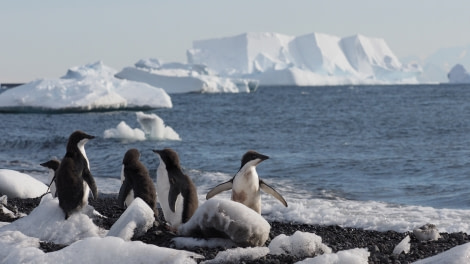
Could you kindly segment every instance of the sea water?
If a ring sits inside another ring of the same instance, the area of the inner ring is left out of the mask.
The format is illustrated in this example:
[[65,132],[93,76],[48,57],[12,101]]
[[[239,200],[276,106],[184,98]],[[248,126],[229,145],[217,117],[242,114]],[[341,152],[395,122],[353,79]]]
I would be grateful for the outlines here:
[[[151,150],[169,147],[178,152],[183,168],[196,184],[201,203],[205,201],[205,194],[213,187],[231,178],[239,169],[241,156],[248,150],[254,150],[271,157],[257,166],[258,173],[264,181],[279,191],[287,200],[289,207],[285,209],[278,201],[266,194],[262,196],[262,212],[269,220],[290,221],[314,224],[334,224],[371,229],[406,231],[430,222],[438,225],[440,231],[459,231],[470,232],[470,227],[466,222],[470,215],[470,85],[393,85],[387,86],[276,87],[260,87],[255,93],[221,94],[176,94],[171,96],[174,107],[170,109],[157,109],[144,112],[157,115],[180,136],[181,141],[148,139],[143,141],[128,139],[104,138],[104,131],[117,126],[122,121],[134,128],[140,128],[135,111],[122,111],[50,114],[44,113],[12,114],[0,114],[0,168],[19,170],[46,181],[48,171],[39,164],[52,158],[62,158],[68,137],[74,130],[79,129],[97,137],[86,144],[91,170],[102,193],[115,193],[119,192],[121,164],[124,153],[130,148],[137,148],[141,153],[141,159],[155,180],[158,158]],[[229,191],[220,195],[229,199]]]

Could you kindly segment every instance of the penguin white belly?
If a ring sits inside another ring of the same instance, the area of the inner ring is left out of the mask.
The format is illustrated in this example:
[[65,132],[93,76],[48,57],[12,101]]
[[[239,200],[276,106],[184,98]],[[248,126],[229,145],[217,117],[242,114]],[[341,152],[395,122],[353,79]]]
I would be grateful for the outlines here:
[[90,189],[87,183],[85,182],[87,181],[83,181],[83,188],[84,192],[82,200],[82,206],[84,206],[88,204],[88,200]]
[[48,181],[50,184],[50,192],[54,198],[57,197],[56,192],[56,186],[55,181],[52,181],[54,177],[55,173],[53,170],[49,170],[49,174]]
[[[82,199],[82,206],[84,206],[88,204],[88,200],[90,189],[86,181],[83,181],[83,189],[84,191]],[[84,146],[88,140],[89,139],[84,139],[80,141],[77,146],[80,151],[82,155],[85,159],[86,160],[88,169],[90,169],[89,162],[88,158],[87,158]]]
[[183,206],[183,198],[181,194],[178,195],[175,205],[175,213],[170,209],[168,197],[170,188],[170,184],[167,171],[163,161],[160,161],[160,164],[157,170],[157,174],[156,187],[158,195],[158,200],[162,209],[164,216],[165,220],[173,227],[177,228],[181,224],[182,220]]
[[241,171],[235,176],[233,180],[232,191],[232,200],[239,202],[254,210],[259,213],[261,213],[261,199],[259,183],[259,179],[256,171],[254,167],[250,167],[247,171]]

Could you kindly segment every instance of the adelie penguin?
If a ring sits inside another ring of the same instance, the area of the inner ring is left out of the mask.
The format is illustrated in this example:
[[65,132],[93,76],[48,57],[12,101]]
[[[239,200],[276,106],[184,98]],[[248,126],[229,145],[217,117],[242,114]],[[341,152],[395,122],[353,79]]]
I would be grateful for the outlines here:
[[234,177],[230,180],[215,187],[206,195],[206,199],[209,199],[221,192],[232,189],[231,199],[234,201],[239,202],[259,213],[261,213],[261,200],[260,189],[276,198],[287,208],[287,203],[283,197],[275,189],[268,185],[262,180],[258,176],[256,169],[256,166],[263,161],[270,158],[252,150],[250,150],[243,155],[240,168]]
[[122,208],[128,207],[137,196],[147,203],[154,212],[155,219],[158,220],[158,211],[156,207],[157,197],[155,186],[149,175],[147,168],[140,161],[140,154],[138,150],[133,148],[128,150],[125,154],[122,163],[123,164],[121,178],[123,180],[118,197],[118,203]]
[[55,174],[55,180],[59,202],[59,205],[65,213],[65,220],[73,213],[82,209],[88,202],[89,191],[91,189],[94,199],[96,199],[98,194],[95,181],[90,171],[89,161],[88,161],[84,147],[87,141],[95,137],[78,130],[72,133],[69,138],[66,149],[66,153],[61,162]]
[[183,173],[177,153],[168,147],[162,150],[153,150],[159,157],[160,163],[157,170],[157,180],[156,184],[159,201],[161,207],[166,221],[174,231],[179,225],[188,221],[192,216],[198,207],[198,200],[196,187],[189,177]]
[[56,186],[55,181],[55,173],[58,168],[61,162],[55,159],[53,159],[46,162],[39,164],[42,166],[49,169],[49,173],[48,182],[50,183],[49,188],[50,191],[53,197],[56,198],[57,196]]

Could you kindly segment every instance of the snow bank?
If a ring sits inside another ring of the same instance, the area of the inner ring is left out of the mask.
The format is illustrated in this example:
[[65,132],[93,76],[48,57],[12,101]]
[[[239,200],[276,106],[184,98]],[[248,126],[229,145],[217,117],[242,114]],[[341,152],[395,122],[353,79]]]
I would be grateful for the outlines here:
[[161,87],[169,94],[194,92],[207,93],[226,93],[249,92],[256,89],[258,85],[257,80],[252,80],[240,78],[229,78],[217,76],[204,65],[193,64],[171,63],[163,64],[157,59],[143,59],[137,62],[134,67],[126,67],[121,71],[115,75],[116,77],[129,80],[141,82],[157,87]]
[[35,198],[45,194],[48,188],[45,184],[34,178],[26,174],[17,171],[5,169],[0,169],[0,194],[6,195],[10,198]]
[[470,255],[470,243],[466,243],[466,244],[461,245],[434,256],[414,262],[414,264],[440,264],[444,263],[449,264],[454,264],[469,263]]
[[142,129],[136,128],[132,128],[123,121],[120,122],[116,128],[108,129],[104,131],[104,138],[115,138],[132,141],[142,141],[147,139],[156,140],[171,140],[180,141],[181,139],[179,135],[170,127],[165,125],[164,121],[160,117],[155,114],[146,114],[142,112],[137,112],[136,114],[137,120],[140,125]]
[[81,213],[74,213],[66,220],[63,212],[59,205],[58,199],[53,199],[51,195],[47,194],[42,199],[40,204],[28,215],[0,228],[0,233],[7,231],[19,231],[28,236],[38,238],[42,241],[49,241],[58,244],[69,244],[87,237],[94,237],[103,236],[105,231],[95,225],[88,215]]
[[113,76],[116,71],[106,66],[101,62],[94,63],[72,68],[67,71],[67,74],[59,79],[41,79],[33,81],[6,91],[0,94],[0,110],[5,111],[84,111],[109,109],[134,108],[147,108],[172,107],[171,97],[162,89],[142,83],[118,79]]
[[106,236],[112,236],[119,237],[125,240],[129,241],[135,234],[138,235],[144,234],[153,224],[155,220],[154,216],[154,212],[141,198],[137,197],[133,201],[130,205],[113,225]]
[[202,234],[205,237],[218,237],[222,236],[227,237],[240,246],[263,246],[269,236],[270,228],[269,223],[259,214],[242,204],[235,201],[212,198],[201,205],[196,211],[189,221],[182,225],[178,229],[178,234],[182,236],[197,236]]
[[[260,85],[316,85],[398,83],[417,83],[416,77],[420,74],[421,69],[417,64],[405,65],[400,62],[383,39],[366,37],[359,35],[343,38],[321,33],[313,33],[295,37],[276,33],[255,33],[251,32],[231,37],[194,41],[193,48],[187,51],[188,63],[193,64],[204,64],[223,76],[252,78],[260,81]],[[279,77],[277,73],[285,77]],[[276,77],[275,81],[271,77]]]

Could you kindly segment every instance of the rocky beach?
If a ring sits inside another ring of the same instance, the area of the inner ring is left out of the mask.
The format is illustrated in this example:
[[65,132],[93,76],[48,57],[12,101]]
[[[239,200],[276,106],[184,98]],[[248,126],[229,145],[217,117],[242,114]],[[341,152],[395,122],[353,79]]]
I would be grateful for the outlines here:
[[[440,233],[440,238],[435,241],[419,241],[412,232],[401,233],[393,231],[382,232],[362,229],[336,226],[309,225],[296,223],[270,222],[271,228],[270,237],[266,243],[267,247],[273,238],[281,234],[291,235],[297,231],[313,233],[321,237],[323,242],[332,249],[333,253],[338,251],[356,248],[367,248],[370,253],[368,263],[411,263],[418,260],[433,256],[459,245],[470,242],[470,237],[465,233]],[[90,205],[105,217],[96,218],[94,222],[98,226],[108,230],[120,216],[124,210],[117,205],[117,195],[102,195],[96,200],[90,200]],[[132,240],[136,240],[162,247],[175,248],[172,239],[177,236],[161,226],[150,228],[145,234],[133,237]],[[13,211],[29,214],[40,202],[40,198],[28,199],[8,199],[7,208]],[[254,260],[239,260],[245,263],[293,263],[306,259],[291,255],[273,255],[269,254],[261,258]],[[207,248],[200,247],[187,250],[203,255],[206,261],[212,259],[220,252],[227,248]],[[394,249],[408,234],[410,238],[410,253],[393,254]],[[41,242],[41,250],[48,252],[59,250],[67,246],[46,242]],[[17,219],[0,214],[0,222],[12,222]]]

